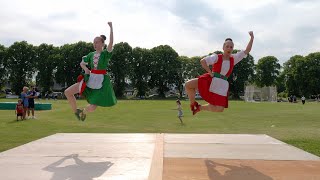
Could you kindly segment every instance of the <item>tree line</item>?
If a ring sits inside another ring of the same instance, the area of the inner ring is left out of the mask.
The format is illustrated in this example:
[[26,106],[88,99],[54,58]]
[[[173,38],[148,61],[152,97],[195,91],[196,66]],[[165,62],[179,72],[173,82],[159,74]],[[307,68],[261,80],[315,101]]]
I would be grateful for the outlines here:
[[[108,70],[114,87],[115,92],[117,97],[123,97],[126,88],[131,87],[137,91],[137,96],[145,96],[151,89],[156,88],[160,97],[164,97],[171,87],[176,87],[182,96],[183,91],[183,86],[186,80],[194,78],[205,73],[200,64],[200,59],[207,55],[191,57],[181,56],[171,47],[167,45],[162,45],[149,49],[138,47],[131,47],[127,42],[121,42],[114,45],[113,53]],[[59,47],[43,43],[37,47],[24,41],[14,43],[8,47],[0,45],[0,87],[3,88],[7,82],[9,83],[13,92],[19,95],[23,86],[33,83],[40,87],[42,92],[46,92],[52,90],[54,82],[58,83],[64,87],[68,87],[76,82],[77,76],[83,71],[79,65],[83,56],[93,51],[93,44],[81,41],[73,44],[66,44]],[[279,60],[274,56],[268,56],[260,58],[255,65],[254,58],[250,54],[238,64],[234,67],[234,71],[229,78],[230,86],[230,95],[234,98],[239,98],[244,92],[244,86],[247,84],[254,84],[260,87],[267,86],[277,86],[278,93],[293,94],[297,96],[306,96],[306,97],[320,93],[320,52],[315,52],[306,56],[294,55],[281,66]],[[222,53],[220,50],[213,53]],[[234,49],[234,53],[238,51]],[[35,77],[35,82],[32,82]]]

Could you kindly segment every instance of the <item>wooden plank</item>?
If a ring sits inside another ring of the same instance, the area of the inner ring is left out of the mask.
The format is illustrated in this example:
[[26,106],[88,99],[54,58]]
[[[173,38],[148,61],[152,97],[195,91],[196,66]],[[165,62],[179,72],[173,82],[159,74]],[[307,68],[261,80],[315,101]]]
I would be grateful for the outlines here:
[[163,180],[186,180],[190,179],[205,180],[272,180],[320,180],[320,161],[281,161],[259,160],[234,160],[218,159],[186,158],[164,158]]
[[164,145],[164,134],[161,133],[156,135],[155,146],[154,152],[151,164],[151,166],[148,180],[162,180],[163,167],[163,163]]

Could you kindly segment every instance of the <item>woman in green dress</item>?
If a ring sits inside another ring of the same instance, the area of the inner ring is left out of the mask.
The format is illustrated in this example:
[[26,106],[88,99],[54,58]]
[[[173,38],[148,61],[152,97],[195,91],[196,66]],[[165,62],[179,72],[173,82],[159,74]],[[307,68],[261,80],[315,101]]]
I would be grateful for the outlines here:
[[[86,56],[84,56],[82,61],[80,64],[81,67],[85,72],[84,76],[78,76],[78,82],[74,84],[65,90],[65,94],[73,111],[78,119],[84,121],[86,117],[86,112],[92,112],[98,107],[96,106],[109,107],[115,105],[117,102],[110,79],[110,77],[106,71],[110,59],[112,55],[113,41],[113,31],[112,22],[108,22],[110,29],[110,40],[106,50],[105,48],[104,50],[106,37],[103,35],[94,38],[94,42],[93,43],[95,51],[90,53]],[[77,92],[85,97],[89,104],[88,106],[82,109],[78,109],[76,104],[76,100],[74,96]],[[89,66],[90,70],[86,67]]]

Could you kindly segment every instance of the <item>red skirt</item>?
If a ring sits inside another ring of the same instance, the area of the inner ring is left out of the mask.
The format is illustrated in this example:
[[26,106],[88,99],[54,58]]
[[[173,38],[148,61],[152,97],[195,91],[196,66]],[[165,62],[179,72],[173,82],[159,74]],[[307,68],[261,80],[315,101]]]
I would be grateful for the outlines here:
[[211,92],[209,90],[212,79],[212,78],[209,73],[207,73],[198,77],[198,90],[201,97],[207,102],[212,105],[221,106],[228,108],[228,97],[219,95]]

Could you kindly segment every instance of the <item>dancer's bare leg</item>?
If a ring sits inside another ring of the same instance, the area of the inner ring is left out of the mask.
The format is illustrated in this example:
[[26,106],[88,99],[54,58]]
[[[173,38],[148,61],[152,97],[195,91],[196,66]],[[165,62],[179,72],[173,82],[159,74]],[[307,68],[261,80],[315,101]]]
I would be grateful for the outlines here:
[[94,112],[97,107],[97,105],[89,104],[84,110],[84,112]]
[[224,111],[224,107],[223,106],[219,106],[208,104],[204,105],[203,105],[199,108],[202,110],[214,112],[223,112]]
[[198,78],[193,78],[195,79],[192,79],[187,82],[186,81],[185,88],[186,92],[189,98],[191,104],[193,104],[195,101],[196,90],[198,89]]
[[75,114],[77,110],[76,99],[74,95],[75,94],[79,93],[79,87],[80,83],[76,83],[74,84],[65,90],[65,96],[66,96],[71,107],[74,112]]
[[183,123],[183,121],[181,116],[178,117],[181,123],[182,125]]

